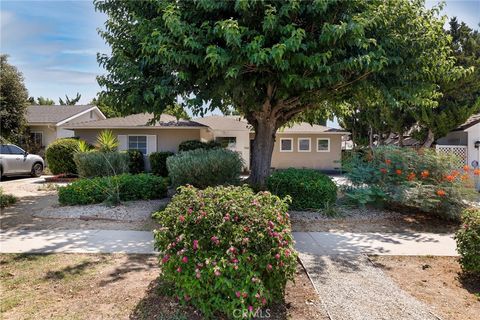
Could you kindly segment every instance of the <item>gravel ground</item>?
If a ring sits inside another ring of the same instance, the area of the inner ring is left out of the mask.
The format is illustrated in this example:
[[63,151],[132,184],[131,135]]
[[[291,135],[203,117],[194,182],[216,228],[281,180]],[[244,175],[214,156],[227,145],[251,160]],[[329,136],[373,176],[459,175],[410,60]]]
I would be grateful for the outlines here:
[[433,320],[439,318],[430,311],[428,307],[400,289],[391,279],[369,261],[367,257],[362,255],[354,256],[319,256],[300,254],[300,258],[312,280],[318,292],[331,319],[354,320],[374,320],[378,319],[401,320],[405,319],[414,320]]
[[53,206],[47,207],[33,215],[37,217],[50,218],[87,219],[111,220],[120,221],[143,221],[150,218],[151,214],[167,204],[169,200],[168,198],[157,200],[135,201],[124,202],[117,206],[110,207],[103,204],[98,204],[75,206]]
[[390,218],[401,217],[402,214],[394,211],[390,211],[385,209],[367,208],[361,208],[345,206],[336,206],[335,209],[336,216],[328,216],[325,212],[321,211],[317,212],[313,211],[289,211],[292,220],[301,221],[323,220],[326,221],[347,219],[350,220],[358,220],[362,221],[369,220],[376,220],[386,218]]

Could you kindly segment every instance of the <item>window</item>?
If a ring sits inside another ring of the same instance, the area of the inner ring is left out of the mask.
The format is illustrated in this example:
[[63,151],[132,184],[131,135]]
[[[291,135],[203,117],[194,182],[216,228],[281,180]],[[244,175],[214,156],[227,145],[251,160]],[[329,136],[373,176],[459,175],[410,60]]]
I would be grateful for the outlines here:
[[30,138],[33,143],[38,146],[43,146],[43,133],[41,132],[37,132],[33,131],[31,132],[30,133]]
[[[9,152],[6,154],[21,155],[25,154],[25,151],[19,147],[18,147],[14,145],[6,145],[1,148],[5,147],[9,149]],[[2,151],[3,153],[3,150]]]
[[221,147],[231,149],[235,149],[236,145],[236,137],[217,137],[216,140],[216,142],[220,143]]
[[90,119],[93,119],[93,111],[90,111],[89,113]]
[[311,140],[310,138],[298,138],[298,152],[310,152],[311,150],[310,144]]
[[328,138],[317,138],[317,152],[329,152],[330,150],[330,139]]
[[146,155],[147,153],[147,136],[128,136],[128,149],[131,150],[138,150],[142,152],[142,154]]
[[293,152],[293,139],[291,138],[281,138],[280,141],[280,152]]
[[11,154],[10,150],[7,145],[1,145],[0,148],[0,154]]

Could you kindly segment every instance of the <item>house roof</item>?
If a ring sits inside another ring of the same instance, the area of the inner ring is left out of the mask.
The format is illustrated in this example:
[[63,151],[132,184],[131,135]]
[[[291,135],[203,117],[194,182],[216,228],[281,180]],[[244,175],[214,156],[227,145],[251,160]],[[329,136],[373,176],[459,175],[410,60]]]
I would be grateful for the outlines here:
[[40,123],[45,124],[58,123],[69,118],[73,117],[78,114],[86,111],[90,109],[97,108],[92,105],[77,105],[73,106],[57,105],[32,105],[27,108],[27,113],[26,118],[28,123]]
[[455,131],[462,131],[469,128],[478,123],[480,123],[480,112],[469,117],[466,121],[466,122],[461,125],[454,130]]
[[[242,131],[244,130],[253,131],[252,126],[243,118],[239,116],[206,116],[208,117],[198,118],[193,120],[208,126],[213,130],[236,131]],[[296,133],[303,134],[348,134],[350,133],[342,129],[337,129],[319,125],[313,125],[303,122],[301,123],[297,123],[291,126],[282,128],[277,131],[278,134],[292,134]]]
[[172,116],[164,114],[161,115],[160,120],[153,125],[148,125],[148,122],[153,118],[153,114],[149,113],[142,113],[138,114],[135,114],[123,117],[110,118],[102,120],[74,123],[63,126],[67,129],[105,129],[128,128],[166,128],[164,127],[173,128],[191,128],[206,127],[206,126],[197,122],[188,120],[180,119],[178,120]]

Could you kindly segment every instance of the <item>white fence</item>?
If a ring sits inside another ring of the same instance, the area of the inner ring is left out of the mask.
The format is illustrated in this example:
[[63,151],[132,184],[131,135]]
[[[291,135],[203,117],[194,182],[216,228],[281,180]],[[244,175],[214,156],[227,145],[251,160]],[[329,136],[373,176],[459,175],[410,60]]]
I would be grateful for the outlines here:
[[457,161],[456,165],[460,168],[467,164],[468,160],[468,153],[467,146],[455,145],[436,145],[436,152],[440,154],[452,155],[456,157]]

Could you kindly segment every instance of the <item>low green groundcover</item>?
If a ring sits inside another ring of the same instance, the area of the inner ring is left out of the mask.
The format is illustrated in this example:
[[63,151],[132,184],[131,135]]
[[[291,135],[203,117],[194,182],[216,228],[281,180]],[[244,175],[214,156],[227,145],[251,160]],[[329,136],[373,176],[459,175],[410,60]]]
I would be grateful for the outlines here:
[[247,186],[239,187],[211,187],[201,190],[188,186],[181,187],[168,206],[154,216],[162,228],[155,232],[155,247],[161,254],[162,271],[161,278],[172,286],[174,295],[184,302],[191,304],[201,311],[206,318],[218,318],[220,313],[232,319],[239,315],[234,312],[245,310],[253,311],[246,316],[250,318],[256,309],[282,299],[287,281],[293,279],[296,265],[296,254],[294,249],[287,202],[268,192],[260,192],[256,194]]
[[59,202],[64,205],[76,205],[91,204],[105,202],[115,203],[121,201],[158,199],[166,196],[167,190],[167,184],[164,178],[148,174],[139,174],[137,175],[127,174],[107,177],[98,177],[90,179],[81,179],[74,182],[67,186],[59,188]]

